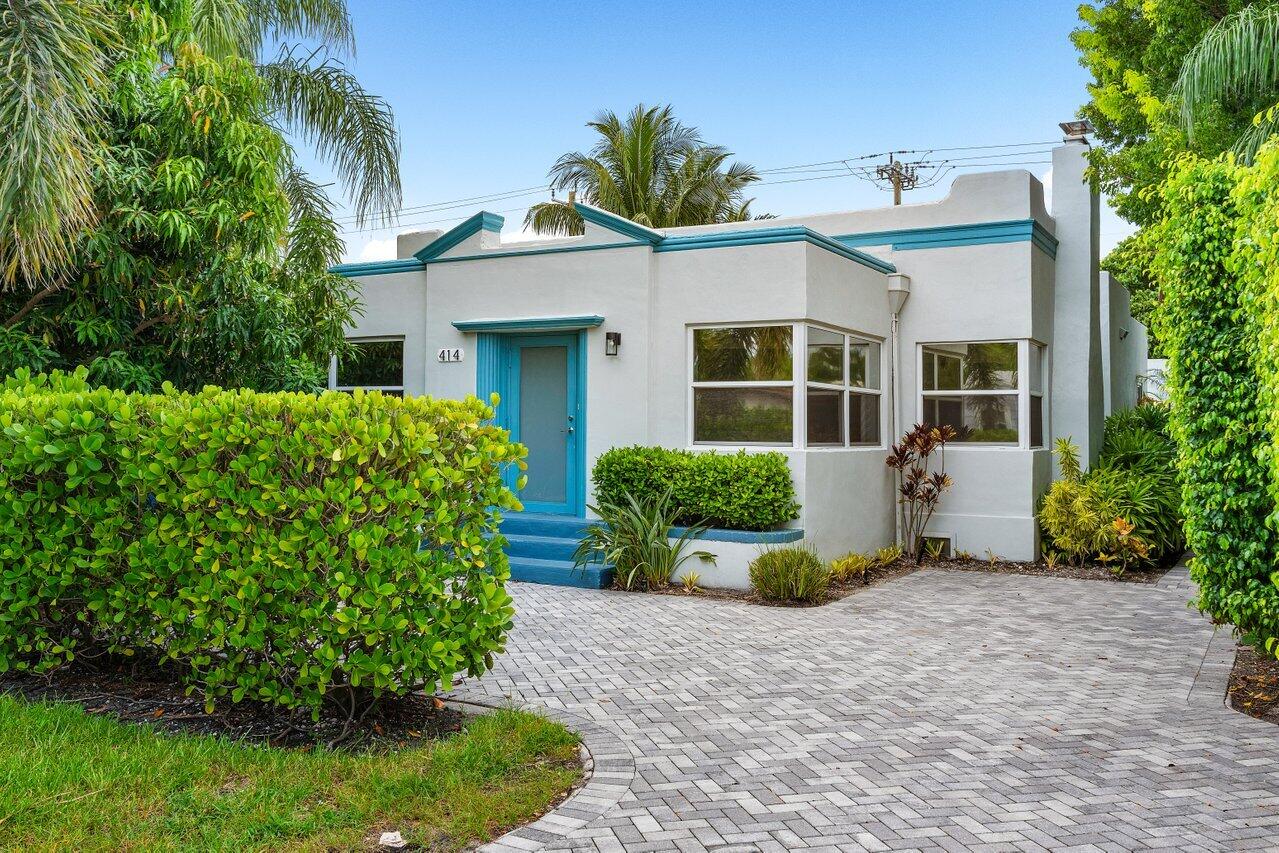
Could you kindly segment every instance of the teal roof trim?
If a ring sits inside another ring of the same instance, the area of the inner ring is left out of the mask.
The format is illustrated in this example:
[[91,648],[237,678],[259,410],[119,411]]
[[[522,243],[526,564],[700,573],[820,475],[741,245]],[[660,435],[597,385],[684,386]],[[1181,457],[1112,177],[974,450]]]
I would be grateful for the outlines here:
[[1055,259],[1058,240],[1036,219],[1017,220],[855,233],[832,238],[845,246],[853,247],[890,245],[894,251],[900,251],[1028,241]]
[[574,208],[584,220],[633,239],[655,245],[661,242],[664,238],[662,234],[618,215],[590,205],[574,202]]
[[500,232],[504,223],[504,217],[485,211],[481,211],[443,234],[415,253],[414,257],[420,261],[427,261],[438,257],[480,231]]
[[577,316],[566,316],[500,319],[486,319],[455,321],[452,325],[458,330],[464,332],[524,332],[528,331],[575,330],[598,327],[604,322],[604,317],[597,315],[579,315]]
[[434,258],[421,262],[425,264],[453,263],[453,262],[515,257],[621,248],[627,248],[651,245],[645,242],[637,241],[628,241],[624,242],[549,247],[538,249],[487,252],[478,254]]
[[884,274],[897,272],[894,265],[818,233],[804,226],[786,226],[667,237],[654,247],[654,252],[664,252],[797,242],[806,242]]
[[365,276],[424,270],[424,264],[415,258],[339,264],[329,268],[329,272],[351,278]]

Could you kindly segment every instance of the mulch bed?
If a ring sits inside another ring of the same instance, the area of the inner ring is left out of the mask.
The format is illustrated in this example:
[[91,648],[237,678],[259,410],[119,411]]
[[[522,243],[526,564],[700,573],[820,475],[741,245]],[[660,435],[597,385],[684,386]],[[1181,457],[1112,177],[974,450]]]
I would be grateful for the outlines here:
[[1250,646],[1239,645],[1236,649],[1235,659],[1229,680],[1228,693],[1232,707],[1241,712],[1270,723],[1279,725],[1279,660],[1271,656],[1260,654]]
[[415,745],[459,731],[467,715],[430,697],[418,695],[383,700],[357,724],[348,727],[346,716],[331,710],[313,722],[309,709],[290,711],[258,701],[219,702],[212,714],[207,713],[201,694],[186,695],[176,668],[150,661],[106,655],[91,662],[79,661],[47,675],[12,673],[0,678],[0,692],[21,696],[30,701],[70,702],[82,705],[87,713],[108,715],[126,723],[144,724],[169,733],[222,736],[238,741],[274,747],[299,748],[337,746],[347,750],[383,752]]
[[760,606],[806,608],[823,606],[870,588],[913,573],[921,569],[976,572],[1090,580],[1119,583],[1154,584],[1172,567],[1144,569],[1130,569],[1118,575],[1108,567],[1099,565],[1074,566],[1059,562],[1053,569],[1041,562],[995,561],[968,558],[934,559],[926,557],[917,565],[905,557],[887,566],[875,566],[867,570],[864,584],[860,579],[842,584],[832,582],[826,599],[818,604],[766,601],[750,591],[700,587],[690,593],[677,584],[641,593],[730,601]]
[[1060,561],[1052,569],[1042,562],[1026,562],[997,560],[993,562],[974,558],[937,560],[925,557],[921,567],[949,571],[966,571],[1102,581],[1124,583],[1151,584],[1158,582],[1172,566],[1143,569],[1131,568],[1118,575],[1110,567],[1094,564],[1075,566]]

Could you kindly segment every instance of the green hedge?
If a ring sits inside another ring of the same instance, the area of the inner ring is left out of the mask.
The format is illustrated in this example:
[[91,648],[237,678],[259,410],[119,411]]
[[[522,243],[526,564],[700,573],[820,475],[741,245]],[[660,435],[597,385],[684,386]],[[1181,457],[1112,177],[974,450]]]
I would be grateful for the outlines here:
[[[1189,567],[1199,587],[1198,606],[1215,618],[1230,622],[1258,645],[1279,635],[1279,593],[1271,577],[1276,552],[1273,519],[1272,475],[1267,458],[1273,443],[1268,410],[1257,392],[1265,379],[1260,350],[1262,319],[1250,271],[1252,249],[1238,239],[1248,226],[1236,192],[1241,170],[1230,162],[1188,161],[1176,169],[1163,190],[1169,216],[1157,238],[1156,270],[1164,295],[1157,317],[1169,359],[1168,386],[1172,401],[1171,432],[1177,443],[1188,544],[1195,556]],[[1273,239],[1274,217],[1262,228]],[[1273,192],[1274,177],[1264,192]]]
[[702,524],[713,528],[762,530],[780,526],[797,517],[799,508],[786,458],[777,452],[753,453],[742,451],[735,453],[695,452],[654,447],[635,446],[624,448],[614,448],[601,455],[593,467],[596,501],[625,506],[627,493],[640,499],[672,489],[674,501],[682,510],[676,523],[683,526]]
[[328,699],[350,707],[383,695],[449,688],[458,673],[481,674],[502,648],[514,614],[504,583],[510,573],[496,534],[499,509],[519,506],[500,478],[506,464],[520,464],[524,450],[487,422],[492,409],[473,398],[462,402],[356,393],[312,395],[207,389],[199,394],[142,395],[85,387],[83,375],[9,379],[0,396],[0,670],[55,667],[90,646],[130,654],[147,651],[177,662],[210,703],[224,695],[316,709]]

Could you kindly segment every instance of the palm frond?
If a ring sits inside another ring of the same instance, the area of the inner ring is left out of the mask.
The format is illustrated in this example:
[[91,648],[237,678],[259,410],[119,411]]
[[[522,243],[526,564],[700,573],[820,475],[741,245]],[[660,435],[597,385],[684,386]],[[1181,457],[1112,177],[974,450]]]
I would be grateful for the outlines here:
[[55,0],[26,0],[6,3],[0,15],[0,126],[5,130],[0,146],[0,289],[42,286],[55,279],[70,259],[76,239],[95,219],[92,178],[93,162],[102,150],[100,135],[110,50],[119,42],[112,8],[96,0],[72,3]]
[[385,100],[366,91],[354,76],[339,63],[329,58],[316,64],[285,51],[276,61],[260,66],[269,105],[291,131],[315,148],[320,157],[331,164],[347,187],[358,223],[391,221],[402,203],[399,165],[399,140],[391,109]]
[[325,269],[339,261],[345,246],[337,231],[333,218],[332,203],[322,187],[297,165],[291,155],[282,167],[281,187],[289,201],[289,234],[284,261],[285,268],[297,267],[303,270]]
[[261,43],[260,29],[251,16],[249,7],[244,0],[189,0],[175,4],[169,21],[174,51],[182,43],[193,42],[207,55],[218,61],[233,57],[254,59]]
[[1279,133],[1279,103],[1255,116],[1252,123],[1236,142],[1233,149],[1241,162],[1248,164],[1252,163],[1261,147],[1273,136]]
[[1185,58],[1173,92],[1181,101],[1183,125],[1192,136],[1195,120],[1206,104],[1239,95],[1263,95],[1279,87],[1279,5],[1260,6],[1254,5],[1223,18],[1209,30]]
[[257,24],[263,39],[279,40],[292,37],[319,42],[344,54],[353,55],[355,51],[354,34],[346,0],[246,0],[252,18]]
[[538,233],[565,235],[580,235],[584,233],[584,223],[580,215],[568,203],[557,201],[536,204],[529,208],[524,221],[525,226],[533,228]]
[[[576,150],[560,157],[549,172],[553,188],[576,190],[583,200],[646,226],[660,228],[731,221],[743,203],[743,187],[760,178],[749,164],[727,163],[732,153],[720,146],[706,145],[697,129],[678,122],[670,105],[653,107],[637,104],[624,118],[611,111],[603,111],[586,125],[600,136],[587,154]],[[526,224],[550,233],[581,233],[580,218],[541,204],[526,217]]]
[[354,36],[345,0],[186,0],[176,4],[170,18],[175,43],[192,40],[208,55],[220,61],[233,56],[256,61],[268,40],[277,41],[294,38],[317,42],[343,54],[354,54]]

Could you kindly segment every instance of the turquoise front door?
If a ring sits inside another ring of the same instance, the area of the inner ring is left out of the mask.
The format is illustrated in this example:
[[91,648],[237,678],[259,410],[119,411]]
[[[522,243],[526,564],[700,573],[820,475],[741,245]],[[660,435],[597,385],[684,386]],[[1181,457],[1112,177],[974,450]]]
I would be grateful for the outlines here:
[[527,512],[583,515],[583,479],[581,453],[584,427],[579,333],[503,336],[504,390],[498,416],[512,434],[512,438],[528,447],[526,482],[519,496]]

